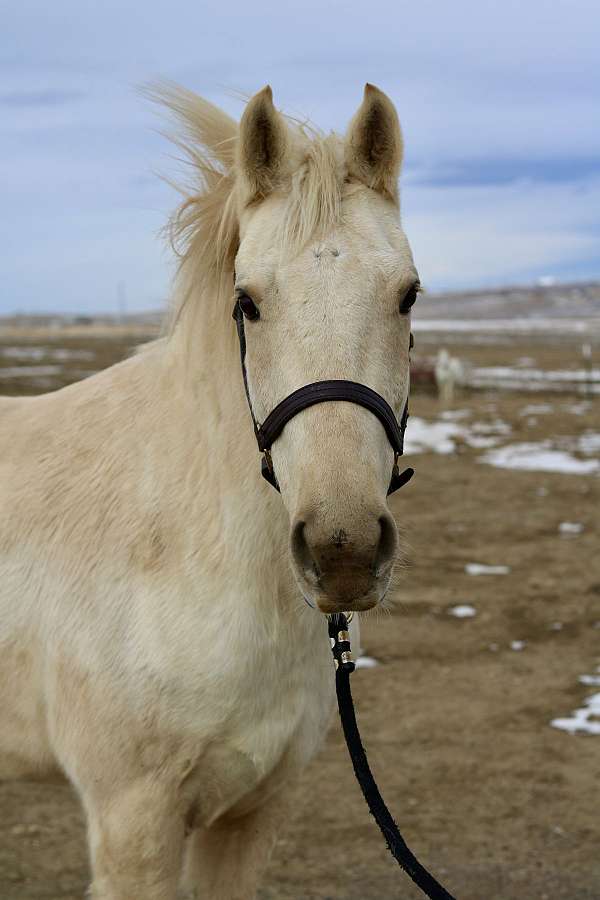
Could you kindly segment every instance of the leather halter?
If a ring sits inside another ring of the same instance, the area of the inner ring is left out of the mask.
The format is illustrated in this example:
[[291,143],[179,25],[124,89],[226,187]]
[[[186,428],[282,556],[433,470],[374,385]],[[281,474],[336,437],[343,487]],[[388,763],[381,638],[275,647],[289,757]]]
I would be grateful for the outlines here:
[[261,467],[262,475],[276,490],[280,490],[274,470],[270,451],[273,443],[278,438],[288,421],[301,411],[318,403],[332,401],[346,401],[365,407],[381,421],[394,452],[394,461],[388,495],[397,490],[409,481],[414,473],[412,467],[399,472],[398,460],[403,454],[404,434],[408,417],[408,398],[400,422],[396,418],[394,411],[382,396],[367,386],[353,381],[339,379],[314,382],[297,389],[281,401],[268,415],[262,424],[258,423],[255,417],[249,392],[246,367],[246,343],[243,311],[237,300],[232,314],[236,324],[240,347],[241,363],[245,391],[259,449],[263,456]]

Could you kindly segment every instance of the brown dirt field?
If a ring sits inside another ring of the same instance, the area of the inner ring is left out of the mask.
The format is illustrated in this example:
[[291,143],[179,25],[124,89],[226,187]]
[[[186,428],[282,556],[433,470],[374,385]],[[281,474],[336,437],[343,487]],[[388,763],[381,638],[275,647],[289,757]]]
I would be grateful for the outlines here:
[[[600,555],[598,551],[600,477],[503,470],[476,462],[481,452],[461,443],[455,455],[423,454],[411,458],[418,474],[391,503],[410,543],[409,562],[402,575],[394,612],[364,617],[363,645],[381,665],[354,673],[353,686],[362,734],[380,787],[410,846],[459,900],[598,900],[600,896],[600,736],[572,735],[549,726],[552,717],[568,715],[596,690],[578,683],[578,677],[600,664]],[[420,896],[389,856],[360,796],[336,721],[321,755],[302,776],[295,816],[279,841],[261,893],[262,900],[407,900]],[[88,881],[83,819],[71,790],[64,785],[0,784],[0,900],[81,900]],[[508,443],[600,430],[597,397],[582,416],[570,411],[574,396],[473,391],[458,398],[455,407],[470,410],[474,422],[505,421],[513,428]],[[578,347],[511,340],[491,345],[462,343],[452,351],[479,364],[503,365],[527,354],[547,368],[578,366]],[[433,420],[440,412],[436,397],[423,391],[412,398],[412,413]],[[472,577],[464,573],[466,562],[510,565],[509,575]],[[530,417],[519,414],[528,403],[552,403],[554,413]],[[469,603],[478,611],[474,618],[459,619],[447,614],[451,605]],[[584,523],[585,531],[572,537],[558,534],[563,521]],[[125,352],[126,341],[102,349],[104,365]],[[433,350],[435,338],[417,336],[418,346]],[[30,392],[17,380],[5,392]],[[527,642],[520,652],[510,648],[514,640]]]

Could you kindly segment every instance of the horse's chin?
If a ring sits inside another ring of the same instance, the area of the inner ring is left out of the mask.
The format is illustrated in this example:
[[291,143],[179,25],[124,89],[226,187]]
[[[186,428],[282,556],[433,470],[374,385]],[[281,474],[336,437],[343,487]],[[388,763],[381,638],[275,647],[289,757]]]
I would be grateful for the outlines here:
[[347,595],[341,596],[336,594],[330,595],[324,590],[302,583],[304,579],[296,577],[304,601],[312,610],[319,611],[325,615],[331,615],[342,612],[365,612],[375,607],[384,600],[389,588],[389,579],[383,584],[376,584],[358,596]]

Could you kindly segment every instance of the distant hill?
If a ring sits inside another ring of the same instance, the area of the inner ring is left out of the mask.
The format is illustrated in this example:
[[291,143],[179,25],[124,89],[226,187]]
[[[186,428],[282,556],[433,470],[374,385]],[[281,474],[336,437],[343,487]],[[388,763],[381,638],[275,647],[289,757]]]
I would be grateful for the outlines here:
[[[600,282],[583,283],[439,293],[423,292],[412,315],[415,323],[436,320],[502,321],[521,320],[600,320]],[[0,327],[56,329],[69,328],[108,328],[117,327],[156,332],[162,323],[164,312],[160,310],[149,310],[124,316],[111,315],[19,314],[0,318]]]
[[413,315],[414,321],[467,319],[471,320],[552,319],[580,319],[600,318],[600,282],[591,283],[561,284],[549,286],[520,287],[434,294],[424,293],[420,298]]

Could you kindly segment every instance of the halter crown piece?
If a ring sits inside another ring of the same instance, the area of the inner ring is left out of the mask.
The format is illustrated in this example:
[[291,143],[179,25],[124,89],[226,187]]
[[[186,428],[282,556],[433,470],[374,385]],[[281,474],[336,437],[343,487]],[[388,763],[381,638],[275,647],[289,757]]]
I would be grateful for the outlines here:
[[408,417],[408,398],[399,423],[389,403],[379,394],[362,383],[340,379],[318,381],[301,387],[284,398],[268,415],[262,424],[257,423],[250,398],[246,367],[246,342],[243,310],[238,299],[233,308],[233,317],[236,323],[240,347],[241,363],[245,391],[259,450],[263,454],[261,472],[266,481],[279,491],[279,487],[274,470],[270,451],[273,443],[278,438],[287,422],[304,409],[321,402],[336,401],[348,401],[364,407],[374,414],[381,422],[394,452],[394,462],[388,492],[389,496],[408,482],[415,472],[411,467],[399,472],[398,461],[403,454],[404,434]]

